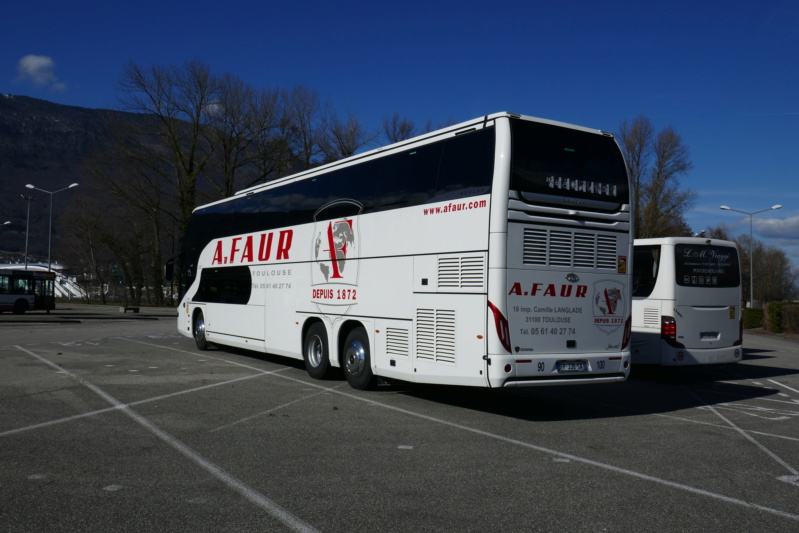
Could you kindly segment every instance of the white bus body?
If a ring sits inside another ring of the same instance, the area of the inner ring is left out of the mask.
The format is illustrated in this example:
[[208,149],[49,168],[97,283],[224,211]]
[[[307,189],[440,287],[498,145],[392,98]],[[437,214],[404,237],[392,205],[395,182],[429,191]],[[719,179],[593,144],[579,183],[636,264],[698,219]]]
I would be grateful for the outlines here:
[[15,314],[23,314],[27,311],[55,309],[54,291],[55,273],[51,271],[14,269],[15,268],[0,268],[0,312],[9,311]]
[[618,145],[608,133],[500,112],[240,192],[231,198],[196,208],[184,240],[181,270],[186,291],[179,308],[178,330],[205,348],[209,342],[303,359],[312,377],[325,377],[331,367],[341,367],[353,388],[369,387],[377,376],[413,382],[494,387],[623,381],[629,375],[630,281],[627,263],[632,251],[629,181]]
[[632,364],[649,364],[669,366],[714,364],[738,362],[742,357],[742,302],[740,262],[736,243],[724,240],[684,237],[640,239],[634,240],[633,283]]

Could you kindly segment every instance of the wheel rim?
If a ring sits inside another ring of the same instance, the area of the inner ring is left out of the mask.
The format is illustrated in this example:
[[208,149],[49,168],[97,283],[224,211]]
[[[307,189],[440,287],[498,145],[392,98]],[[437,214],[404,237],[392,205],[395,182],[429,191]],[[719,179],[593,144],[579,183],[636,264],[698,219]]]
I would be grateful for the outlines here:
[[362,343],[354,340],[347,348],[345,355],[345,366],[347,371],[351,376],[356,377],[360,376],[364,371],[366,360],[366,356],[365,349]]
[[205,326],[203,318],[199,317],[196,321],[195,326],[195,339],[200,340],[204,339],[205,335]]
[[313,367],[317,367],[322,363],[324,348],[322,339],[317,335],[310,338],[306,346],[306,354],[309,364]]

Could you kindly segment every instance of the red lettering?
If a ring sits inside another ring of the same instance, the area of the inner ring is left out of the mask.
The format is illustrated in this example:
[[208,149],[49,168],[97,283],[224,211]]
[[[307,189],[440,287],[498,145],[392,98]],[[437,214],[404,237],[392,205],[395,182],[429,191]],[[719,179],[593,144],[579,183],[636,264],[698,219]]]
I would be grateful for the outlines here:
[[531,293],[531,296],[535,296],[542,285],[541,283],[534,283],[532,287]]
[[513,286],[509,292],[508,295],[514,294],[517,295],[522,295],[521,286],[519,282],[515,282]]
[[610,297],[609,292],[606,288],[604,291],[604,297],[606,304],[607,314],[615,314],[614,311],[614,307],[610,300]]
[[547,288],[544,293],[544,296],[556,296],[555,286],[553,284],[549,284]]
[[571,295],[572,289],[572,285],[561,285],[561,289],[560,294],[561,297],[570,297]]
[[[341,248],[336,248],[333,229],[333,222],[330,222],[328,228],[327,233],[330,258],[333,269],[333,273],[331,278],[342,278],[340,273],[338,261],[339,261],[339,251],[341,259],[346,259],[347,242],[344,238]],[[339,224],[346,223],[352,228],[352,220],[336,221],[336,227]]]
[[221,241],[217,241],[216,249],[212,260],[212,264],[221,264],[223,261],[222,245],[222,241],[220,240]]
[[244,249],[242,255],[241,261],[253,262],[253,237],[249,235],[246,239]]
[[291,246],[293,235],[293,230],[282,230],[280,233],[278,247],[277,251],[276,260],[289,259],[289,251]]
[[588,287],[584,285],[581,285],[577,286],[577,291],[575,297],[582,298],[586,297]]
[[273,236],[273,232],[263,233],[262,232],[261,236],[258,255],[258,260],[262,262],[269,260],[271,253],[271,247]]
[[237,244],[237,242],[241,240],[240,236],[232,239],[232,243],[231,250],[229,257],[229,262],[232,263],[234,262],[235,253],[238,251]]

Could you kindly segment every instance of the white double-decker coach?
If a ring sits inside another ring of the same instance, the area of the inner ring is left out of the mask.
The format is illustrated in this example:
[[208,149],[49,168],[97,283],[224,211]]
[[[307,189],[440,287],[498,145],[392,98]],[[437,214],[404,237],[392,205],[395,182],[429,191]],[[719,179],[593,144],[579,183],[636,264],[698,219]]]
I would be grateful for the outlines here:
[[178,330],[204,349],[213,343],[302,359],[311,377],[322,378],[339,366],[350,384],[360,389],[372,386],[378,377],[415,382],[494,387],[623,381],[629,374],[631,225],[630,184],[620,149],[610,133],[508,113],[496,113],[242,191],[229,198],[196,208],[186,232],[179,261],[181,284],[185,291],[179,309]]

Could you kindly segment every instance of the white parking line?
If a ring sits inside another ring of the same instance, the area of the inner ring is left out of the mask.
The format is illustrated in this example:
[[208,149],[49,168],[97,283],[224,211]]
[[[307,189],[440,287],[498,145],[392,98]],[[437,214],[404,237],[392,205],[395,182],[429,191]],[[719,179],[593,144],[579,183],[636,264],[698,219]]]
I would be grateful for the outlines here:
[[698,401],[704,404],[702,407],[707,409],[714,413],[719,418],[735,430],[742,436],[753,444],[759,449],[789,471],[789,472],[795,476],[799,476],[799,472],[769,449],[751,436],[744,430],[739,427],[730,420],[722,415],[719,410],[710,405],[706,402],[697,394],[686,387],[685,389]]
[[[468,432],[554,456],[556,460],[569,460],[592,466],[619,474],[628,476],[683,491],[703,496],[727,503],[764,512],[792,520],[799,521],[799,515],[710,491],[608,464],[529,443],[461,424],[419,413],[373,400],[369,398],[323,386],[316,383],[278,374],[274,376],[301,384],[305,386],[331,392],[351,399],[360,401],[434,423],[458,429]],[[138,343],[197,356],[195,352],[129,339],[122,339]],[[263,371],[250,366],[224,359],[203,354],[203,357],[207,357],[246,368]],[[794,470],[786,463],[782,462],[790,470]]]
[[73,379],[93,392],[138,423],[143,427],[177,451],[194,462],[228,487],[236,491],[259,507],[294,531],[305,532],[314,532],[319,531],[289,512],[278,504],[252,488],[218,466],[203,457],[198,453],[127,406],[100,388],[49,360],[20,346],[15,347],[42,362],[67,374]]

